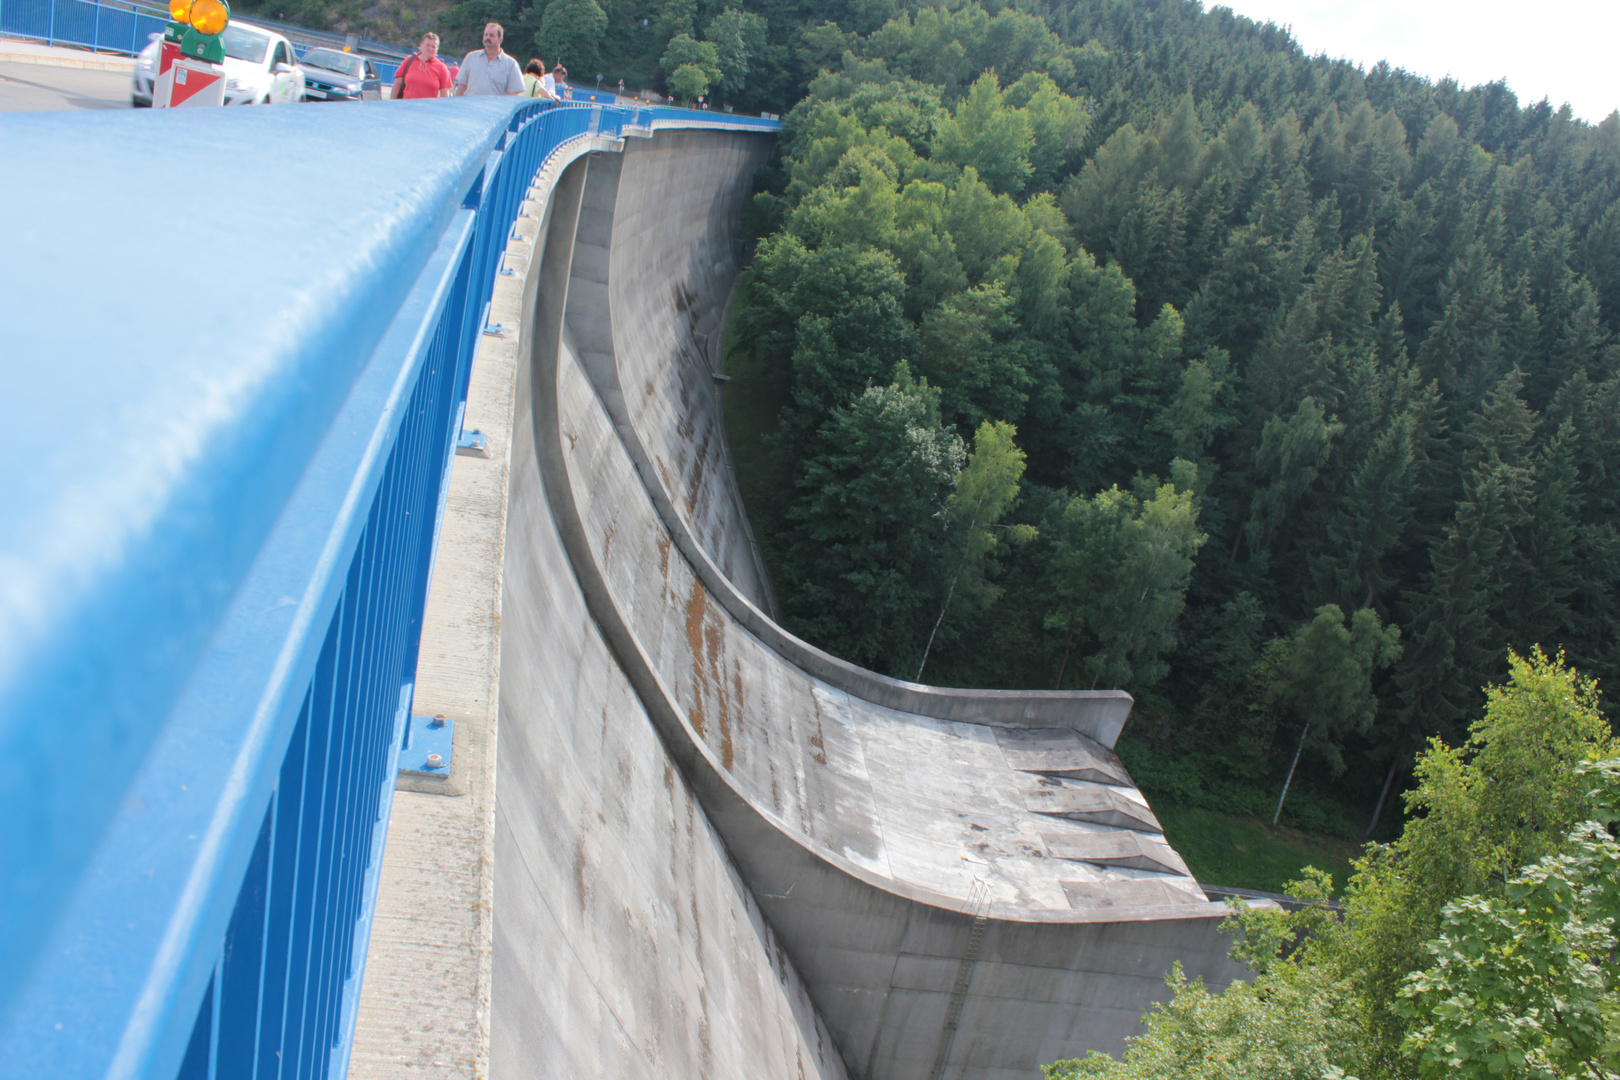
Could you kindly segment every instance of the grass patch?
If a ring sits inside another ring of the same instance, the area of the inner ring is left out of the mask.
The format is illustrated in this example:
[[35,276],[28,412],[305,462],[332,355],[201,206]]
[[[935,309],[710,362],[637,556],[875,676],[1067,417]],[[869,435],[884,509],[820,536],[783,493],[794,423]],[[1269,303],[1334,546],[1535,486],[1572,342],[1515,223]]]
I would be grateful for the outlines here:
[[1164,828],[1167,841],[1180,854],[1199,883],[1283,893],[1286,881],[1298,879],[1304,867],[1313,866],[1332,874],[1336,892],[1341,891],[1350,874],[1350,859],[1361,849],[1358,843],[1313,835],[1282,827],[1274,834],[1259,819],[1228,815],[1204,809],[1186,808],[1167,803],[1153,805],[1154,812]]

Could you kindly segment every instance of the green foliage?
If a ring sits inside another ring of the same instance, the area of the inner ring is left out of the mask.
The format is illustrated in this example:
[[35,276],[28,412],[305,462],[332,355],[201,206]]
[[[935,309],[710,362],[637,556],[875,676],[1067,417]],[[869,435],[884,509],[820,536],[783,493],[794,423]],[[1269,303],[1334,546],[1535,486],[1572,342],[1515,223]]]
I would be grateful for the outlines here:
[[719,73],[718,88],[725,97],[734,97],[743,92],[756,65],[764,59],[767,37],[767,22],[761,15],[729,7],[713,18],[705,28],[705,38],[714,45]]
[[985,566],[1004,542],[1026,544],[1037,536],[1036,528],[1026,523],[1001,527],[1001,521],[1017,498],[1027,456],[1015,444],[1016,429],[1004,422],[984,422],[978,427],[973,445],[945,507],[945,518],[956,548],[955,563],[943,601],[925,646],[914,679],[920,680],[939,630],[958,596],[983,606],[994,602],[1002,590],[984,580]]
[[1509,683],[1488,689],[1485,715],[1470,727],[1466,743],[1454,748],[1436,740],[1416,763],[1417,789],[1407,796],[1408,809],[1415,812],[1397,843],[1371,849],[1350,885],[1349,896],[1355,916],[1339,942],[1343,961],[1369,1006],[1381,1055],[1394,1060],[1407,1027],[1390,1009],[1404,975],[1422,965],[1424,943],[1436,934],[1443,906],[1452,899],[1473,894],[1492,895],[1515,869],[1555,851],[1569,829],[1592,814],[1591,784],[1575,770],[1582,760],[1609,760],[1618,748],[1600,711],[1595,686],[1567,666],[1562,657],[1548,658],[1538,651],[1525,658],[1511,656]]
[[921,652],[935,608],[946,586],[941,572],[951,540],[945,510],[966,457],[961,439],[939,422],[939,391],[913,376],[902,360],[888,386],[870,386],[847,405],[835,407],[815,434],[797,482],[805,497],[789,511],[791,541],[785,555],[786,580],[793,588],[785,604],[788,626],[813,640],[830,642],[839,654],[884,671],[897,657],[907,674]]
[[1053,609],[1046,619],[1048,627],[1066,632],[1082,646],[1079,664],[1093,688],[1151,687],[1168,671],[1162,657],[1174,646],[1174,626],[1181,612],[1194,554],[1207,537],[1197,529],[1198,511],[1192,486],[1197,470],[1178,460],[1177,482],[1144,484],[1141,495],[1113,487],[1090,498],[1074,496],[1064,509],[1056,542]]
[[1026,110],[1007,108],[998,80],[994,74],[986,73],[974,81],[967,95],[938,127],[932,157],[962,167],[972,166],[993,191],[1004,194],[1015,194],[1022,191],[1034,171],[1029,156],[1034,143],[1034,133]]
[[1463,1076],[1545,1080],[1615,1075],[1620,1013],[1611,961],[1620,911],[1620,851],[1607,826],[1620,817],[1620,768],[1615,740],[1598,714],[1595,687],[1556,658],[1512,658],[1510,683],[1489,690],[1487,707],[1461,748],[1436,742],[1417,760],[1418,787],[1409,800],[1423,815],[1409,820],[1400,838],[1359,860],[1337,916],[1324,909],[1332,879],[1310,869],[1286,891],[1306,904],[1297,912],[1235,908],[1236,958],[1248,964],[1255,976],[1214,995],[1173,975],[1170,1001],[1146,1017],[1147,1032],[1129,1041],[1119,1062],[1101,1055],[1050,1065],[1047,1076],[1136,1078],[1285,1076],[1386,1078]]
[[1511,880],[1499,898],[1470,897],[1446,905],[1441,936],[1427,945],[1434,963],[1406,977],[1398,1012],[1416,1022],[1403,1047],[1418,1056],[1421,1076],[1514,1080],[1553,1080],[1573,1076],[1608,1077],[1620,1070],[1620,1053],[1609,1025],[1620,1004],[1609,962],[1616,945],[1615,925],[1620,916],[1620,848],[1602,825],[1589,821],[1572,832],[1565,853],[1541,859]]
[[704,89],[687,92],[680,90],[672,83],[670,88],[682,96],[690,97],[707,92],[708,87],[723,78],[718,48],[714,43],[696,40],[686,33],[679,33],[669,40],[659,64],[669,73],[672,80],[682,68],[692,68],[696,72],[685,75],[682,81],[688,86],[700,80]]
[[703,68],[693,64],[683,64],[673,70],[668,77],[668,85],[673,94],[679,98],[688,102],[709,92],[710,76]]
[[551,64],[573,65],[578,71],[594,69],[600,61],[599,42],[607,24],[607,15],[595,0],[549,0],[534,40],[541,56]]
[[1399,627],[1384,627],[1375,611],[1363,608],[1347,619],[1337,604],[1320,606],[1312,620],[1300,627],[1291,638],[1274,641],[1271,677],[1265,691],[1265,704],[1283,710],[1310,734],[1301,739],[1329,761],[1336,773],[1345,770],[1341,746],[1348,735],[1368,733],[1375,718],[1378,704],[1373,692],[1374,675],[1392,665],[1401,653]]

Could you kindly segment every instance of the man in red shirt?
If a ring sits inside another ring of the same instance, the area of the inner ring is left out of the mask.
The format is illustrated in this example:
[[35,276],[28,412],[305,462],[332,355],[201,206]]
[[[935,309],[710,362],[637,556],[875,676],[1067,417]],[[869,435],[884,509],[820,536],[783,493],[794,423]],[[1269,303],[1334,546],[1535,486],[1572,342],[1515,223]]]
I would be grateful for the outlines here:
[[435,33],[428,32],[421,40],[418,52],[406,58],[397,70],[391,94],[392,99],[448,97],[453,85],[452,75],[442,60],[437,58],[439,39]]

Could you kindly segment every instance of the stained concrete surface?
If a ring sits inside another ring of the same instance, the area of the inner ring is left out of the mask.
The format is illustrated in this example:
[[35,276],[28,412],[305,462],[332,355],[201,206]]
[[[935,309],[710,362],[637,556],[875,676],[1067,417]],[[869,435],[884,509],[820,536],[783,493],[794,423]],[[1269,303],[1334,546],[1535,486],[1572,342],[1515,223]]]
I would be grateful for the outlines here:
[[[1092,1049],[1118,1050],[1175,961],[1216,987],[1239,975],[1216,928],[1225,910],[1206,901],[1110,748],[1130,710],[1127,695],[959,692],[884,679],[821,653],[777,628],[728,466],[711,347],[737,269],[736,214],[769,144],[757,135],[680,131],[596,145],[547,164],[506,258],[519,274],[498,282],[490,319],[514,329],[482,343],[467,418],[489,438],[488,459],[457,459],[425,633],[417,693],[468,733],[469,773],[454,795],[401,792],[390,834],[356,1050],[355,1076],[864,1078],[884,1080],[1033,1077],[1037,1064]],[[427,968],[414,999],[409,977]]]
[[[1117,722],[1085,722],[1086,709],[1122,720],[1119,695],[982,695],[959,691],[945,707],[918,688],[840,669],[780,633],[761,637],[762,616],[719,566],[737,544],[711,552],[695,508],[728,496],[689,452],[681,469],[666,466],[648,442],[674,455],[691,433],[719,423],[716,397],[687,332],[724,298],[719,289],[678,286],[723,280],[724,246],[700,247],[687,234],[695,217],[723,235],[734,217],[725,199],[704,192],[699,174],[726,156],[725,136],[690,133],[627,147],[623,157],[587,174],[561,313],[536,312],[533,434],[546,496],[589,606],[637,693],[796,965],[853,1075],[877,1077],[1028,1075],[1039,1062],[1094,1048],[1118,1049],[1175,959],[1218,986],[1238,974],[1216,929],[1225,909],[1208,903],[1107,746],[1086,734],[1117,736]],[[637,306],[646,267],[672,266],[674,303]],[[658,190],[662,218],[615,212],[650,187]],[[1030,808],[1030,800],[1056,788],[1070,798],[1059,814]],[[882,698],[907,701],[912,712],[889,707]]]

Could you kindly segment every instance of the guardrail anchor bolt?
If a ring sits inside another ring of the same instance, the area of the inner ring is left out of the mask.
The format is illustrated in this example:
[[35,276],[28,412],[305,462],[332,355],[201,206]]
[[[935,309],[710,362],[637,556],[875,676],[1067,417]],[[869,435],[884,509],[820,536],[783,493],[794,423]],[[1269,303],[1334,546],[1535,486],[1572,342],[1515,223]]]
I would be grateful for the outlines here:
[[426,765],[430,768],[437,768],[442,766],[442,757],[438,754],[428,754],[426,760]]
[[436,714],[432,719],[431,726],[436,727],[444,727],[447,721],[445,714]]

